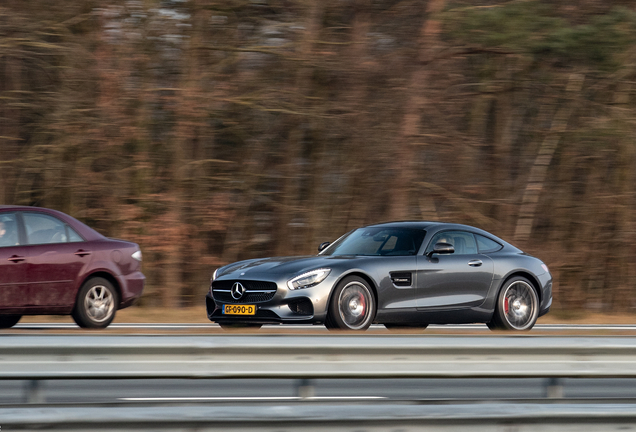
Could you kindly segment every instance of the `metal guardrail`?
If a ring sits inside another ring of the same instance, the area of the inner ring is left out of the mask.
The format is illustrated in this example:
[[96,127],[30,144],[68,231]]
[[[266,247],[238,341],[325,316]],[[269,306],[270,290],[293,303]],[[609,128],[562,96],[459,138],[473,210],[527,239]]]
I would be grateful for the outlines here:
[[159,378],[453,378],[605,378],[636,377],[636,338],[510,337],[466,337],[378,336],[251,336],[229,335],[225,336],[59,336],[3,338],[0,348],[0,379],[96,379]]
[[205,336],[35,336],[3,338],[0,348],[0,380],[28,380],[25,399],[39,404],[45,400],[40,384],[42,380],[95,379],[177,379],[280,378],[297,379],[297,394],[302,398],[313,395],[312,378],[546,378],[545,396],[555,398],[563,396],[560,378],[636,378],[636,338],[587,338],[518,336],[514,337],[435,337],[415,335],[348,335],[331,336],[251,336],[239,335]]
[[[561,378],[636,378],[636,338],[552,337],[513,336],[497,337],[449,337],[402,335],[251,336],[241,335],[206,336],[107,336],[91,334],[79,336],[5,336],[0,342],[0,380],[28,380],[26,398],[33,403],[45,402],[40,380],[172,378],[296,378],[300,397],[311,396],[313,378],[546,378],[546,397],[562,397]],[[383,404],[346,406],[310,404],[242,407],[215,406],[109,407],[0,407],[0,428],[8,430],[182,430],[219,431],[229,427],[254,431],[297,430],[300,424],[303,430],[368,431],[395,429],[414,430],[425,424],[428,431],[447,430],[448,426],[470,425],[479,430],[494,430],[505,426],[522,432],[526,426],[538,426],[544,431],[557,430],[565,424],[577,426],[577,430],[606,430],[636,424],[636,411],[633,404],[503,404],[407,405]]]
[[86,431],[176,431],[223,432],[234,430],[259,432],[290,431],[376,432],[381,431],[409,431],[446,432],[450,430],[493,431],[543,431],[547,432],[568,430],[601,432],[631,429],[636,422],[636,409],[630,404],[606,405],[582,404],[547,405],[543,404],[502,404],[488,403],[465,405],[361,405],[347,406],[310,404],[245,407],[217,406],[108,407],[52,408],[0,408],[0,419],[3,431],[21,430]]

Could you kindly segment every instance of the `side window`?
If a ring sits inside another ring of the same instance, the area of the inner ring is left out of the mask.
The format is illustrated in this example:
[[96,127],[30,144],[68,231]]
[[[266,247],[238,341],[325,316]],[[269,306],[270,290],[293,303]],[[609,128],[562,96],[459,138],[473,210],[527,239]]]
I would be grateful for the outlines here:
[[461,231],[444,231],[435,235],[427,247],[427,253],[433,250],[435,244],[441,242],[453,245],[455,250],[454,255],[460,255],[477,254],[477,247],[474,235],[472,233]]
[[0,216],[0,247],[14,246],[19,244],[18,227],[17,228],[16,218],[15,214],[11,213],[2,213]]
[[477,242],[480,253],[490,253],[495,252],[503,248],[499,243],[486,237],[476,234]]
[[27,243],[33,245],[42,244],[65,243],[68,241],[66,226],[63,222],[53,217],[47,215],[32,213],[24,213],[23,217],[27,236]]
[[81,242],[85,240],[78,234],[69,226],[67,224],[66,229],[67,227],[68,238],[68,242]]

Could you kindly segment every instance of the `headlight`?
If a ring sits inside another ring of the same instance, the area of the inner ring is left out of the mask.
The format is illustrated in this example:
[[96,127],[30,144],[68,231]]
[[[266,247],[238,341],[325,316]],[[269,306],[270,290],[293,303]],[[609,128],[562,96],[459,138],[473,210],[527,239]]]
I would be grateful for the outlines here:
[[214,281],[216,279],[217,275],[217,273],[219,269],[217,268],[213,273],[211,281]]
[[287,282],[287,285],[290,290],[302,289],[314,286],[322,282],[329,274],[331,270],[324,268],[323,269],[319,269],[308,272],[295,277]]
[[541,265],[544,270],[548,273],[549,273],[549,268],[548,270],[547,264],[546,266],[543,262]]
[[142,260],[142,252],[139,250],[138,250],[132,254],[132,258],[134,258],[136,260],[141,262]]

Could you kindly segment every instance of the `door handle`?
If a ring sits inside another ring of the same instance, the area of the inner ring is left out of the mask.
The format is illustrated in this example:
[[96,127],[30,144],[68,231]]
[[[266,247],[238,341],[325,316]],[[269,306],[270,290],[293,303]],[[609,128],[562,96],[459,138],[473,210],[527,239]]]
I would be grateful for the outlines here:
[[92,254],[91,253],[90,251],[83,250],[81,249],[74,253],[74,255],[82,257]]
[[468,265],[474,267],[478,267],[482,265],[484,263],[480,260],[472,260],[468,262]]
[[26,260],[25,259],[25,257],[23,256],[14,255],[9,258],[8,257],[8,261],[11,261],[15,263]]

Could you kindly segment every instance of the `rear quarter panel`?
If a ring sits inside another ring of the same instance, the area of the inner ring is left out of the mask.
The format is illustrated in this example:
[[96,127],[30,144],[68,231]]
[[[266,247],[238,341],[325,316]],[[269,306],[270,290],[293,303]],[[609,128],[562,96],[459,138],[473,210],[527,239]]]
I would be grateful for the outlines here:
[[141,264],[131,256],[132,254],[140,248],[134,243],[118,240],[105,239],[87,242],[85,247],[91,251],[93,258],[89,267],[86,267],[84,272],[80,274],[75,282],[75,296],[84,282],[94,275],[101,273],[106,273],[112,276],[117,282],[117,288],[121,297],[125,297],[123,290],[126,290],[126,282],[125,277],[134,273],[139,272]]
[[[494,311],[498,294],[504,282],[512,276],[519,273],[525,273],[531,276],[531,282],[537,285],[540,291],[543,287],[541,275],[547,274],[541,265],[542,261],[537,258],[521,253],[501,251],[489,255],[494,260],[494,275],[492,284],[487,297],[481,309]],[[539,293],[540,297],[543,294]]]

